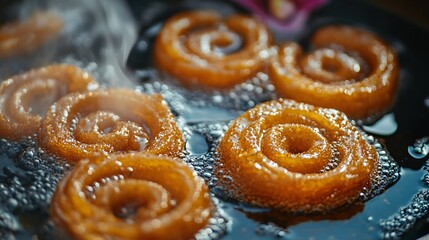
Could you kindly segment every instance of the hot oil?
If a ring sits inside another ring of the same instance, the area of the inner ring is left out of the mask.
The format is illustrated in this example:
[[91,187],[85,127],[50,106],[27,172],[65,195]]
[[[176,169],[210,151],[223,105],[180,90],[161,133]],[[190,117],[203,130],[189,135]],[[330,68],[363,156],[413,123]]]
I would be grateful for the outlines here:
[[[416,139],[425,139],[429,134],[429,114],[427,85],[424,81],[425,67],[415,60],[422,58],[406,47],[409,43],[386,38],[397,50],[401,63],[401,85],[396,103],[391,111],[374,119],[356,123],[366,133],[367,140],[376,147],[380,157],[378,179],[373,180],[376,187],[371,191],[364,192],[361,196],[365,203],[348,206],[330,213],[319,215],[294,215],[270,209],[259,208],[242,203],[230,198],[218,183],[214,171],[216,163],[216,148],[229,123],[244,111],[261,102],[276,98],[268,82],[247,82],[251,88],[241,87],[225,94],[213,92],[190,91],[182,88],[175,80],[156,71],[151,60],[151,47],[161,23],[156,21],[157,31],[151,31],[148,35],[143,29],[140,41],[145,43],[145,50],[134,49],[129,60],[130,67],[138,69],[137,74],[143,82],[139,89],[144,92],[161,92],[176,114],[183,118],[187,141],[187,152],[184,156],[186,161],[205,179],[214,195],[219,202],[218,207],[227,214],[229,227],[227,233],[222,239],[271,239],[275,238],[298,239],[375,239],[415,238],[428,233],[426,219],[429,213],[426,207],[425,189],[429,186],[422,182],[422,178],[429,179],[427,169],[422,168],[429,157],[420,157],[425,148],[415,149],[413,145]],[[344,10],[350,8],[340,1],[335,1],[315,15],[311,22],[313,26],[339,22],[326,18],[339,15],[355,24],[364,24],[369,28],[388,29],[381,23],[366,22],[361,15]],[[376,15],[381,13],[361,3],[353,3],[354,9],[358,9],[362,12],[371,12]],[[265,97],[255,96],[253,90],[262,83],[269,94]],[[140,61],[132,56],[139,56],[145,60]],[[407,27],[402,25],[406,32]],[[396,31],[391,31],[392,36]]]
[[[368,134],[366,139],[376,147],[380,157],[380,176],[378,188],[371,192],[363,194],[362,199],[371,198],[362,205],[353,205],[329,214],[315,215],[295,215],[274,210],[250,206],[230,198],[218,183],[214,171],[217,159],[216,148],[229,123],[243,111],[242,104],[233,106],[229,109],[219,107],[227,104],[228,98],[222,98],[213,105],[206,100],[199,102],[190,102],[186,99],[193,98],[176,89],[180,87],[152,82],[160,88],[152,88],[160,91],[178,116],[187,140],[187,149],[182,157],[190,164],[207,183],[212,193],[212,198],[218,208],[210,221],[210,225],[195,236],[199,239],[234,239],[246,237],[252,239],[292,238],[307,239],[338,239],[395,238],[413,228],[419,220],[428,215],[428,192],[423,190],[428,187],[421,181],[428,171],[418,166],[414,169],[402,168],[399,181],[385,191],[386,186],[397,180],[397,170],[387,151],[391,152],[393,158],[399,154],[395,152],[411,151],[409,159],[421,165],[427,160],[427,156],[420,156],[425,154],[427,141],[423,138],[400,149],[391,148],[389,144],[391,140],[397,138],[398,130],[402,128],[400,123],[393,124],[395,129],[386,129],[385,124],[372,124],[372,131],[383,135],[373,137]],[[59,229],[53,229],[48,217],[49,203],[58,181],[70,167],[62,160],[49,155],[37,147],[31,138],[17,143],[5,140],[0,141],[2,172],[0,176],[0,200],[2,204],[0,227],[6,236],[28,237],[34,234],[41,236],[49,236]],[[245,99],[249,96],[245,89],[234,92]],[[147,92],[150,84],[138,89]],[[420,153],[417,158],[415,152]],[[210,103],[204,106],[204,102]]]
[[[261,72],[252,78],[230,90],[215,90],[187,89],[182,86],[177,80],[152,68],[136,71],[137,76],[142,80],[142,84],[138,89],[143,92],[148,93],[161,93],[172,109],[176,113],[194,121],[204,121],[223,120],[232,119],[237,115],[232,112],[241,112],[253,107],[258,104],[275,98],[274,87],[269,81],[268,75]],[[206,112],[202,115],[197,111],[204,111]]]
[[[187,140],[187,147],[182,157],[193,167],[209,186],[216,210],[208,226],[195,235],[199,239],[274,239],[363,239],[386,238],[394,239],[399,237],[413,239],[428,233],[424,220],[429,216],[427,191],[429,175],[427,163],[428,157],[425,151],[427,145],[429,114],[427,84],[424,80],[426,69],[423,62],[412,50],[408,51],[403,50],[400,61],[408,64],[402,65],[402,84],[397,103],[390,113],[386,114],[375,124],[362,126],[370,135],[366,138],[376,147],[381,158],[380,171],[383,179],[376,180],[379,184],[375,190],[363,193],[364,204],[351,205],[328,214],[314,215],[295,215],[270,209],[254,207],[237,201],[229,197],[226,190],[220,186],[214,172],[217,160],[216,148],[230,122],[246,110],[257,104],[276,97],[274,91],[265,74],[260,74],[232,91],[220,92],[189,91],[181,87],[175,80],[161,74],[151,67],[137,70],[136,75],[143,81],[137,90],[149,93],[158,92],[162,94],[179,120]],[[42,239],[52,239],[65,236],[62,230],[53,226],[48,216],[50,199],[61,176],[71,168],[68,164],[38,148],[32,139],[26,139],[18,143],[0,139],[0,238],[9,238],[28,239],[34,235]],[[351,8],[347,6],[338,6],[340,1],[334,1],[326,10],[316,13],[316,17],[335,16]],[[399,181],[396,176],[398,172],[394,161],[401,167]],[[364,21],[358,16],[356,21]],[[360,8],[358,4],[351,9]],[[394,182],[393,186],[385,187]]]
[[[363,194],[363,200],[370,198],[362,205],[352,205],[329,214],[313,215],[294,215],[270,209],[260,208],[241,203],[229,197],[219,184],[214,172],[217,159],[216,147],[228,127],[229,123],[239,115],[241,111],[231,110],[202,105],[192,106],[186,100],[180,101],[176,98],[170,98],[177,102],[169,102],[183,113],[191,113],[196,110],[207,113],[198,116],[179,114],[179,121],[187,141],[187,148],[182,157],[190,164],[207,183],[212,193],[212,198],[217,207],[215,214],[210,221],[210,225],[197,234],[197,239],[235,239],[244,237],[262,239],[282,238],[319,239],[332,238],[336,239],[351,238],[359,239],[384,237],[391,238],[405,233],[414,226],[416,222],[428,214],[427,193],[423,189],[428,187],[422,181],[423,176],[427,174],[427,169],[418,168],[414,170],[407,168],[402,168],[399,181],[385,191],[386,186],[397,180],[397,167],[383,145],[395,156],[395,149],[389,148],[389,140],[397,131],[388,136],[376,137],[366,134],[366,139],[377,148],[380,158],[380,167],[378,171],[381,177],[375,190]],[[58,180],[71,167],[60,159],[50,155],[38,148],[33,140],[29,138],[17,143],[1,139],[0,146],[3,170],[0,179],[0,199],[3,205],[1,228],[5,233],[25,238],[34,234],[41,236],[51,236],[59,229],[53,228],[48,218],[49,203]],[[425,153],[427,138],[421,138],[415,143],[411,143],[410,147],[416,147],[418,151]],[[427,160],[426,156],[416,160],[420,162]],[[178,94],[168,89],[165,94]],[[237,93],[245,96],[246,91]],[[222,115],[218,120],[212,117]],[[404,151],[409,151],[407,146]],[[401,207],[406,207],[401,212]]]
[[[413,171],[402,168],[400,180],[385,192],[369,200],[363,205],[355,205],[339,210],[335,213],[308,216],[302,215],[294,215],[270,209],[259,208],[240,203],[229,197],[218,183],[214,171],[217,159],[216,148],[231,119],[220,121],[210,121],[206,120],[196,123],[191,119],[179,119],[187,140],[187,149],[182,157],[192,166],[207,183],[211,190],[213,199],[217,207],[216,213],[210,221],[210,225],[196,236],[200,239],[234,239],[245,236],[251,238],[265,239],[280,238],[319,238],[332,237],[340,239],[344,237],[351,238],[374,238],[382,235],[388,237],[395,236],[404,232],[403,225],[411,227],[414,222],[427,213],[427,192],[421,191],[414,200],[412,196],[424,186],[421,180],[426,171]],[[42,236],[52,236],[52,226],[48,218],[48,209],[50,200],[56,184],[62,175],[71,168],[63,161],[47,154],[36,146],[34,141],[30,138],[17,143],[6,140],[0,140],[1,146],[3,170],[0,180],[2,189],[0,197],[2,204],[6,209],[2,210],[3,221],[0,226],[5,233],[23,237],[35,234]],[[396,180],[396,165],[391,162],[389,155],[378,141],[370,135],[366,135],[367,140],[376,147],[381,159],[381,175],[386,178],[380,182],[381,189],[374,190],[382,192],[383,184],[388,184]],[[408,205],[406,208],[398,214],[400,207]],[[420,140],[416,145],[420,147],[424,141]],[[214,110],[210,114],[217,114]],[[366,197],[373,197],[367,194]],[[392,219],[388,218],[393,215]]]
[[33,234],[42,234],[49,219],[49,209],[50,201],[55,190],[57,183],[66,172],[70,170],[70,165],[63,160],[45,153],[45,151],[37,147],[33,137],[17,142],[0,139],[0,159],[2,166],[0,177],[0,214],[2,215],[0,222],[0,227],[3,237],[14,236],[21,238],[29,237]]

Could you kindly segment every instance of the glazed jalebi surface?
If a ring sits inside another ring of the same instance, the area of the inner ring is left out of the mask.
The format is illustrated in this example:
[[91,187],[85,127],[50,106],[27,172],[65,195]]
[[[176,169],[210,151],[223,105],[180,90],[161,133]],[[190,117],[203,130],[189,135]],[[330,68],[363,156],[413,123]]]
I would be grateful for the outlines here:
[[365,189],[371,189],[371,178],[375,173],[378,158],[375,148],[368,144],[359,131],[347,118],[343,113],[333,109],[320,108],[310,105],[289,100],[281,99],[261,104],[249,110],[235,120],[225,134],[218,148],[220,160],[216,171],[221,182],[226,189],[230,189],[230,194],[242,201],[264,207],[270,207],[292,212],[316,212],[330,210],[354,202]]
[[24,54],[35,50],[55,36],[61,29],[63,22],[61,18],[57,14],[50,12],[36,12],[29,18],[23,21],[19,21],[8,23],[0,27],[0,57],[10,57],[16,55]]
[[184,148],[184,142],[182,134],[173,115],[160,95],[148,95],[125,89],[109,89],[90,92],[82,94],[70,94],[60,99],[49,109],[43,122],[39,137],[39,144],[52,153],[65,158],[69,161],[77,161],[81,159],[118,152],[137,151],[144,151],[156,154],[178,156]]
[[72,236],[79,239],[192,239],[197,232],[206,225],[212,214],[213,208],[207,187],[202,179],[182,161],[164,156],[158,156],[140,153],[123,154],[97,158],[92,161],[86,160],[79,161],[74,169],[59,184],[53,198],[51,206],[51,212],[53,220],[65,229]]
[[270,63],[270,76],[280,96],[324,107],[334,108],[344,112],[351,118],[364,118],[383,113],[393,104],[398,84],[398,73],[399,65],[394,50],[376,35],[366,30],[349,26],[327,26],[316,31],[312,39],[313,50],[305,54],[297,43],[286,43],[279,48],[277,53]]
[[97,84],[90,75],[79,68],[71,65],[58,64],[40,68],[18,75],[9,78],[3,81],[0,85],[0,137],[18,140],[24,137],[37,133],[44,115],[49,107],[58,99],[67,94],[73,92],[82,92],[96,88]]
[[266,27],[256,19],[242,15],[233,15],[223,19],[219,14],[209,11],[194,11],[181,13],[168,20],[163,27],[156,41],[154,52],[154,57],[156,65],[182,82],[182,84],[190,88],[200,87],[211,89],[221,89],[230,88],[253,77],[258,72],[264,70],[269,53],[269,49],[272,37]]

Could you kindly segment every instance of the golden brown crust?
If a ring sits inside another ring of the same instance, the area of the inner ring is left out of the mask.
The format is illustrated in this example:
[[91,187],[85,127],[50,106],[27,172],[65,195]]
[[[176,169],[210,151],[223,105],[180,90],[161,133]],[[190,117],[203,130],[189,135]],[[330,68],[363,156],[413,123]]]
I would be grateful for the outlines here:
[[[93,159],[93,161],[85,160],[78,162],[74,170],[61,181],[54,195],[51,205],[51,213],[55,222],[66,229],[74,237],[80,239],[192,239],[197,232],[206,225],[212,213],[213,208],[207,187],[202,179],[183,162],[178,159],[139,153],[133,153],[124,155],[115,155]],[[127,217],[118,216],[119,209],[133,205],[135,212]]]
[[58,99],[67,94],[73,92],[83,92],[96,87],[97,85],[95,81],[90,75],[79,68],[71,65],[58,64],[40,68],[18,75],[12,77],[4,81],[0,85],[0,137],[18,140],[24,137],[37,133],[40,127],[44,112]]
[[324,107],[334,108],[344,112],[351,118],[362,118],[381,113],[391,106],[395,98],[398,78],[398,65],[396,52],[374,34],[365,30],[348,26],[328,26],[317,31],[313,37],[312,44],[317,49],[305,55],[296,43],[287,43],[280,47],[277,54],[272,60],[270,67],[270,76],[280,96]]
[[370,176],[375,173],[377,154],[374,148],[365,141],[360,132],[348,120],[344,114],[332,109],[320,108],[290,100],[282,99],[261,104],[246,112],[234,121],[221,141],[218,149],[220,156],[220,163],[217,169],[218,176],[221,181],[228,189],[232,189],[231,194],[242,201],[266,207],[271,207],[293,212],[312,212],[329,210],[346,204],[356,200],[365,187],[370,187]]
[[[264,68],[271,42],[271,35],[263,24],[253,18],[242,15],[233,15],[223,20],[219,14],[211,11],[195,11],[182,13],[173,17],[166,22],[157,39],[154,51],[155,62],[158,67],[179,79],[186,86],[191,88],[195,86],[216,89],[230,88],[237,84],[249,79]],[[238,50],[233,49],[231,53],[215,50],[235,45]]]
[[81,159],[93,157],[102,154],[131,151],[143,151],[158,155],[178,156],[184,148],[184,140],[173,115],[160,95],[148,95],[125,89],[110,89],[90,92],[83,94],[71,94],[59,100],[50,108],[44,121],[39,136],[39,144],[49,151],[70,161],[77,161]]
[[0,57],[10,57],[16,55],[24,54],[33,51],[45,43],[59,32],[63,23],[61,18],[52,12],[37,12],[28,19],[24,21],[19,21],[6,24],[0,27]]

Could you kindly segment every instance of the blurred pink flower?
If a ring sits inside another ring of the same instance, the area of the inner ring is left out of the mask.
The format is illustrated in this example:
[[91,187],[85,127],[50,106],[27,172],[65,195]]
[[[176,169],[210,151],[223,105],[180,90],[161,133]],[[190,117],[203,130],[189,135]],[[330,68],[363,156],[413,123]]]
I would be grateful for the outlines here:
[[327,2],[329,0],[259,0],[232,0],[235,2],[243,6],[258,16],[269,26],[275,31],[282,32],[295,32],[303,28],[304,25],[309,14],[314,10]]

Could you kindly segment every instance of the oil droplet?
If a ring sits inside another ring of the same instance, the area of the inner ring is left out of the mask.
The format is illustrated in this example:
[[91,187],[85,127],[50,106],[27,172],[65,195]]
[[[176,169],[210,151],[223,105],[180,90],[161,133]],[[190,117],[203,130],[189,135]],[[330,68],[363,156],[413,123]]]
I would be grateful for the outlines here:
[[384,116],[379,120],[372,125],[364,125],[363,128],[366,131],[375,134],[383,136],[387,136],[391,135],[395,133],[398,127],[395,117],[393,113],[389,113]]
[[422,159],[429,155],[429,137],[425,137],[423,138],[417,139],[413,146],[408,146],[408,152],[413,158],[418,159]]

